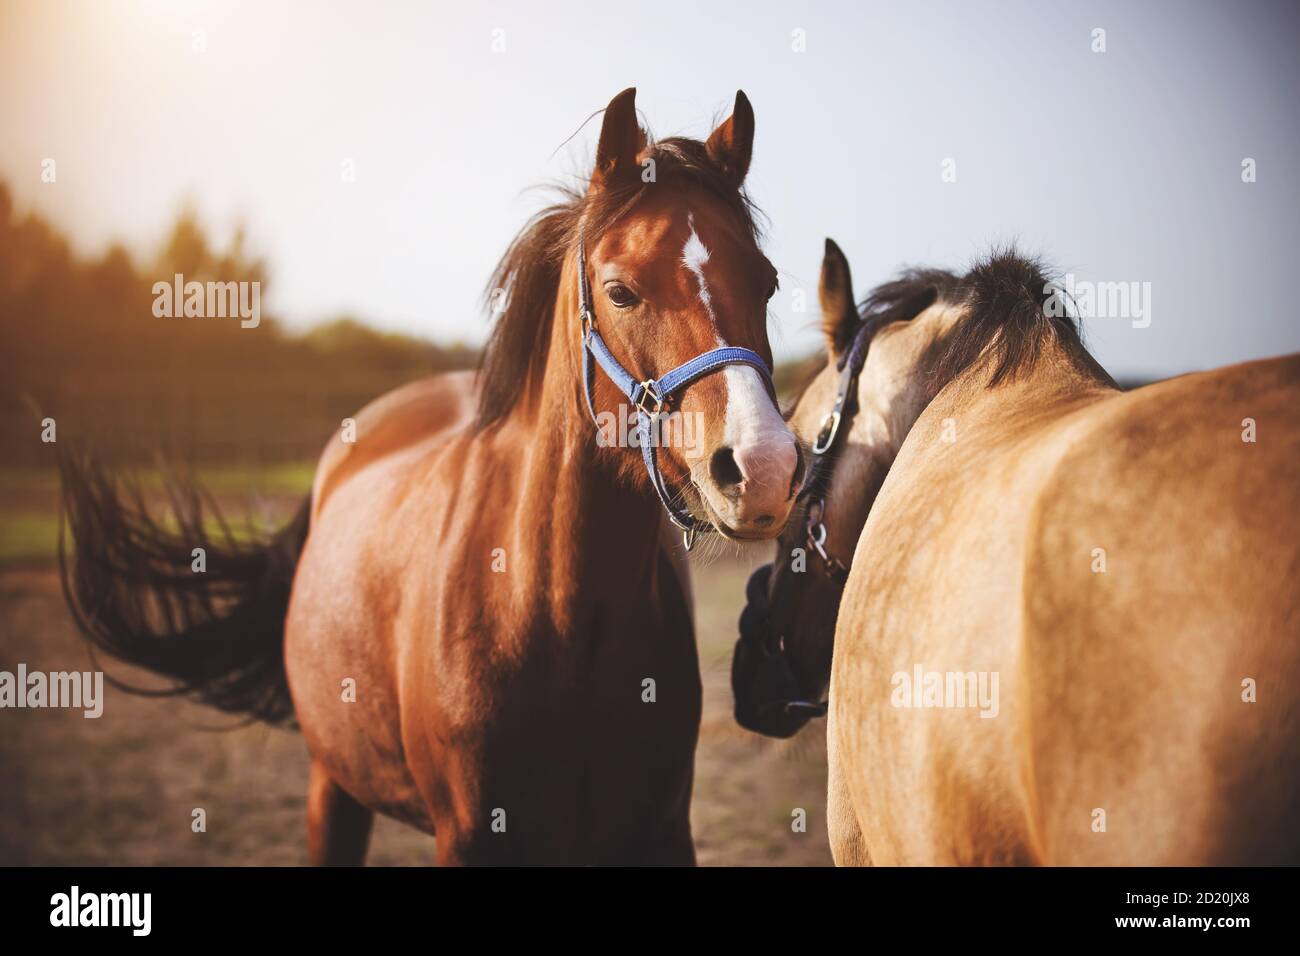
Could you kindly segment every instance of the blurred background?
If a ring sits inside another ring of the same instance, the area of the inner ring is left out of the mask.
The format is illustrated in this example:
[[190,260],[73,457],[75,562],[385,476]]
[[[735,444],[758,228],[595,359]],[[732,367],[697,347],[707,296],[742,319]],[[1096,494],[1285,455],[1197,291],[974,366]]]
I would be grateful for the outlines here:
[[[491,267],[528,215],[548,200],[534,184],[584,180],[605,103],[629,84],[653,133],[706,136],[742,87],[755,105],[758,132],[748,190],[768,217],[767,252],[782,274],[769,329],[785,383],[820,350],[816,289],[824,236],[833,236],[849,254],[859,295],[907,264],[962,269],[994,243],[1013,241],[1076,281],[1150,283],[1145,328],[1125,318],[1085,319],[1085,341],[1121,382],[1137,382],[1300,349],[1288,280],[1300,236],[1299,12],[1294,2],[720,2],[614,6],[603,3],[306,3],[230,0],[0,0],[0,666],[75,666],[85,656],[64,615],[53,569],[58,528],[55,446],[41,441],[40,418],[54,417],[59,441],[88,443],[134,470],[148,497],[159,498],[163,460],[191,464],[228,513],[255,528],[273,526],[310,485],[315,457],[340,420],[394,385],[441,370],[472,367],[490,325],[479,303]],[[195,738],[167,703],[110,695],[107,717],[89,722],[50,712],[0,714],[23,733],[0,733],[0,862],[295,862],[301,809],[300,742],[257,728]],[[705,862],[826,862],[819,728],[786,745],[743,736],[730,723],[725,673],[745,572],[766,550],[722,556],[697,568],[707,706],[696,807]],[[262,323],[155,317],[152,285],[184,279],[261,283]],[[192,845],[165,808],[196,786],[252,822],[247,833]],[[397,825],[380,833],[380,862],[424,861],[428,847]],[[790,806],[809,809],[809,834],[790,833]]]
[[[1300,236],[1300,127],[1294,105],[1300,97],[1300,13],[1293,2],[716,3],[668,2],[621,12],[580,0],[552,9],[529,3],[267,3],[238,0],[5,0],[0,5],[0,309],[5,397],[28,394],[46,414],[77,408],[60,426],[113,432],[116,449],[153,448],[155,432],[193,454],[222,460],[313,457],[329,426],[383,388],[427,371],[471,365],[489,327],[479,300],[491,267],[526,217],[548,198],[535,184],[585,178],[603,106],[618,89],[635,84],[644,121],[655,133],[705,135],[743,87],[757,108],[757,137],[749,190],[769,218],[767,251],[782,273],[770,328],[779,361],[794,362],[818,349],[816,289],[823,237],[834,236],[849,254],[860,294],[908,263],[961,269],[993,243],[1013,241],[1080,281],[1150,283],[1149,327],[1116,317],[1087,321],[1088,343],[1118,379],[1143,380],[1296,350],[1300,337],[1285,279]],[[187,278],[262,282],[264,325],[154,317],[150,287],[179,271]],[[27,422],[6,414],[0,448],[16,461],[37,462]]]

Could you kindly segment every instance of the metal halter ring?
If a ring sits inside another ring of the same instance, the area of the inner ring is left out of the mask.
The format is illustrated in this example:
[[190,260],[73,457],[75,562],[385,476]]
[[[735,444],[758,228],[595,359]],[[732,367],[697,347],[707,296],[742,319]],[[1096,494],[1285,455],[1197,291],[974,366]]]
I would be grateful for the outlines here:
[[[657,384],[654,379],[650,378],[640,383],[640,391],[634,402],[636,408],[652,420],[656,419],[658,415],[662,413],[666,400],[658,393]],[[646,403],[647,396],[654,401],[654,408],[647,408]]]
[[817,455],[825,454],[833,444],[841,419],[841,414],[838,409],[826,414],[822,419],[819,433],[813,445],[813,453]]
[[829,570],[837,573],[845,569],[843,563],[828,554],[824,546],[827,536],[827,530],[823,520],[825,504],[824,499],[818,498],[809,502],[806,514],[806,542],[818,555]]
[[689,528],[682,528],[682,539],[685,551],[689,553],[692,549],[697,538],[699,529],[697,525]]
[[808,527],[807,538],[808,542],[816,551],[823,561],[829,563],[831,560],[824,548],[824,543],[827,536],[825,524],[819,521],[814,524],[810,523]]

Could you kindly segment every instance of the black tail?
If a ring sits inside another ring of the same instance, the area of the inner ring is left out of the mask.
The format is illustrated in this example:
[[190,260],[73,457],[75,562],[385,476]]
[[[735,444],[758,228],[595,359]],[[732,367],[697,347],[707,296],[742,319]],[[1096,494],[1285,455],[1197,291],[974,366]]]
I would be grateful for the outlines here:
[[[157,696],[188,694],[225,712],[244,714],[277,725],[294,715],[283,666],[283,630],[295,568],[307,535],[311,502],[306,500],[291,523],[264,541],[236,542],[212,501],[190,480],[171,477],[168,486],[176,530],[166,528],[150,515],[139,489],[115,481],[91,458],[65,454],[62,459],[63,506],[75,556],[70,568],[60,534],[60,563],[64,592],[76,622],[93,648],[171,679],[171,686],[154,691],[114,682],[135,693]],[[195,548],[203,548],[206,570],[195,570]],[[215,519],[219,535],[205,527],[205,518]]]

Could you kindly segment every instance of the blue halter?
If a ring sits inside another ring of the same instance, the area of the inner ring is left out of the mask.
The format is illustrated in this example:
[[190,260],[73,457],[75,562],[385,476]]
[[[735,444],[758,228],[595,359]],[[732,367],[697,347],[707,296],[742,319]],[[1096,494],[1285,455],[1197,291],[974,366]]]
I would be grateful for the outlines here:
[[657,463],[656,448],[658,439],[653,432],[654,424],[671,398],[694,382],[729,365],[741,364],[751,366],[759,371],[768,390],[776,400],[770,370],[762,357],[755,352],[742,347],[724,346],[703,353],[658,377],[638,381],[616,360],[596,328],[594,307],[588,277],[584,242],[580,237],[578,256],[579,284],[579,311],[582,339],[582,370],[585,399],[593,421],[599,426],[593,402],[594,369],[591,363],[592,357],[637,410],[637,432],[645,466],[653,487],[672,522],[682,531],[685,548],[690,551],[699,533],[714,530],[711,524],[699,520],[673,502]]

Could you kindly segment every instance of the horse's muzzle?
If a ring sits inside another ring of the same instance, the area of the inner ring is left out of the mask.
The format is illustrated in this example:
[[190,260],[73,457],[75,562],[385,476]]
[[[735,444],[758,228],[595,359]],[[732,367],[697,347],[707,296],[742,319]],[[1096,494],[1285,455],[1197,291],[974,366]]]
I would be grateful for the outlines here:
[[739,621],[740,636],[734,648],[731,675],[737,722],[747,729],[770,737],[785,738],[795,735],[810,719],[826,714],[826,705],[805,698],[793,673],[779,637],[772,627],[767,598],[767,584],[772,565],[764,565],[752,574],[746,587],[747,602]]

